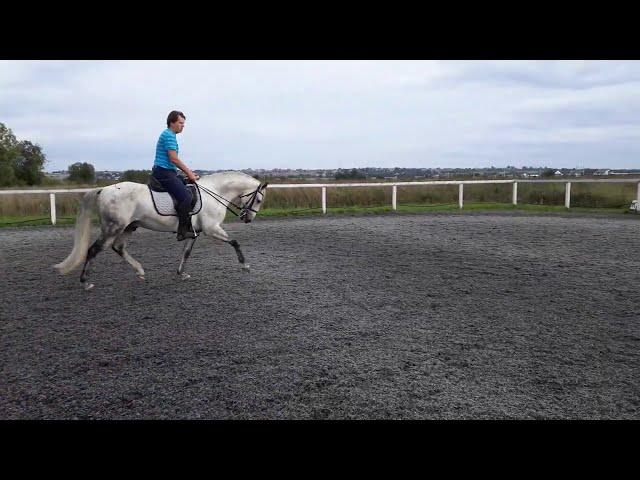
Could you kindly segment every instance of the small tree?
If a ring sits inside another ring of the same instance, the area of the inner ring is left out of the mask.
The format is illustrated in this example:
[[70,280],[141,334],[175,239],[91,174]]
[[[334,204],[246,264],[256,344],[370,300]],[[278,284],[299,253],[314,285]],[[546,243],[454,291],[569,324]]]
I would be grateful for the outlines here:
[[10,186],[18,184],[23,184],[32,185],[41,183],[44,176],[42,171],[46,158],[39,145],[26,140],[19,142],[16,138],[11,129],[2,123],[0,123],[0,186]]
[[366,175],[354,168],[350,171],[343,171],[341,168],[335,175],[335,179],[365,179]]
[[2,123],[0,123],[0,186],[9,186],[14,185],[17,181],[15,176],[14,165],[15,160],[18,154],[18,143],[12,131]]
[[15,177],[14,171],[12,165],[8,162],[2,161],[0,158],[0,187],[6,187],[15,185],[17,181]]
[[34,144],[29,141],[21,141],[18,146],[19,155],[15,159],[14,164],[15,174],[18,179],[29,185],[41,184],[43,176],[42,170],[47,158],[38,144]]
[[0,122],[0,155],[9,152],[17,150],[18,143],[16,138],[11,129],[4,124]]
[[78,162],[68,167],[69,175],[68,180],[72,182],[83,183],[93,183],[95,180],[95,170],[92,164],[84,162],[82,163]]
[[150,170],[128,170],[124,171],[119,180],[120,182],[127,181],[139,183],[146,184],[148,183],[151,172]]

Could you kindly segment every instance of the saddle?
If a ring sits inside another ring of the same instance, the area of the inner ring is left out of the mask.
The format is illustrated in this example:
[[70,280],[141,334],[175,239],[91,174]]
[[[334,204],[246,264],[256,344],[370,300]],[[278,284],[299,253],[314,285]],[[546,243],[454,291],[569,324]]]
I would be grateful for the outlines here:
[[[176,202],[173,198],[164,188],[156,178],[150,175],[148,185],[154,206],[158,214],[164,216],[178,216],[175,208]],[[201,210],[202,204],[200,190],[196,184],[188,183],[186,177],[178,177],[183,181],[191,198],[190,210],[189,215],[195,215]]]

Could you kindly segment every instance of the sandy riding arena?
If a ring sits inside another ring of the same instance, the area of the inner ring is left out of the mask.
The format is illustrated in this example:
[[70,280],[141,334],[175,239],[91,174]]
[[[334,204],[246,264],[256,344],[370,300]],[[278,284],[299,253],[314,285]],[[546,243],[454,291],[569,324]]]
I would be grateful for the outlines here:
[[130,266],[110,249],[97,256],[91,278],[96,288],[84,292],[76,272],[63,278],[50,267],[71,252],[73,227],[0,228],[0,368],[0,419],[640,419],[640,216],[552,215],[467,213],[257,219],[253,224],[225,223],[225,230],[240,243],[252,272],[241,272],[233,247],[200,237],[185,268],[192,278],[181,282],[175,273],[182,249],[174,235],[138,229],[127,248],[146,270],[146,282],[139,281]]

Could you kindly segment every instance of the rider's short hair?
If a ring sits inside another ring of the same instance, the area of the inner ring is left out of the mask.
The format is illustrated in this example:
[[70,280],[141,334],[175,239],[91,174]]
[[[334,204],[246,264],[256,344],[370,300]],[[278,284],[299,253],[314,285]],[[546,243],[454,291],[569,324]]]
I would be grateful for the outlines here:
[[181,117],[186,120],[185,116],[182,112],[173,110],[175,111],[170,112],[167,118],[167,127],[170,127],[170,124],[175,122],[176,121]]

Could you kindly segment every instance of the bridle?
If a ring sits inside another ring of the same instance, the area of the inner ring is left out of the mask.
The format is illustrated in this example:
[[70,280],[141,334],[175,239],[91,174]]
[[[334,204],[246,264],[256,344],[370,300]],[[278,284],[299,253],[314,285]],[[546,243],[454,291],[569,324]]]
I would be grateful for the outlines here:
[[[242,220],[245,220],[249,212],[258,213],[257,211],[252,208],[257,198],[258,192],[264,196],[263,189],[267,187],[267,183],[262,183],[253,191],[247,194],[242,195],[238,198],[251,197],[245,202],[239,206],[215,192],[207,188],[196,182],[194,182],[199,188],[224,206],[231,212]],[[231,205],[241,212],[239,213],[230,208]],[[223,201],[228,203],[223,203]]]
[[248,201],[243,205],[239,218],[243,221],[248,214],[249,210],[250,211],[257,214],[257,211],[252,208],[259,192],[263,197],[264,195],[261,190],[267,186],[261,183],[254,191],[248,194],[242,195],[238,198],[250,197]]

